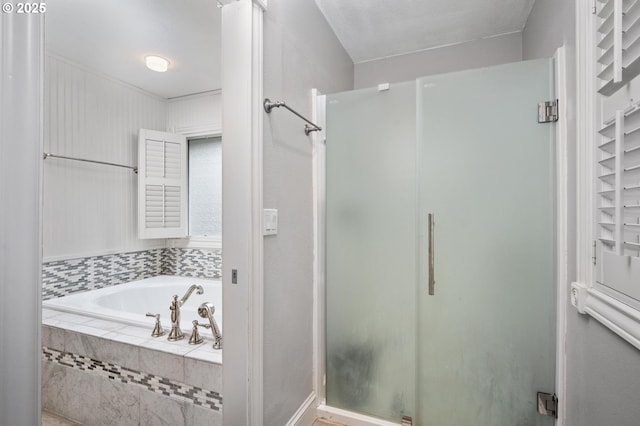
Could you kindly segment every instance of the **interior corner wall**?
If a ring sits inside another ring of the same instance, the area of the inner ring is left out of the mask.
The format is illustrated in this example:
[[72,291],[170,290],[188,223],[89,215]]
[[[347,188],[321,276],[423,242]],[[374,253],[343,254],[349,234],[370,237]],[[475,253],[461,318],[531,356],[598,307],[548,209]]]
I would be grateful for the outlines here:
[[[304,122],[281,107],[264,116],[263,168],[263,207],[278,209],[278,235],[264,237],[264,425],[284,425],[313,391],[313,264],[312,141],[304,132]],[[318,88],[323,94],[353,89],[353,63],[333,32],[313,0],[270,0],[264,18],[264,96],[274,100],[281,100],[307,117],[311,116],[311,88]]]
[[565,43],[575,49],[575,34],[576,28],[575,21],[575,0],[536,0],[523,29],[522,50],[524,60],[552,57],[558,47]]
[[[581,315],[569,304],[567,311],[566,372],[566,426],[637,425],[640,418],[640,405],[637,400],[640,393],[640,352],[590,316]],[[570,215],[568,219],[569,226],[575,225],[576,166],[575,162],[576,132],[575,104],[576,100],[576,0],[536,0],[523,32],[523,54],[525,60],[552,56],[557,48],[563,44],[567,47],[567,54],[569,74],[568,103],[569,119],[569,173]],[[571,228],[569,242],[569,282],[564,284],[568,295],[570,282],[576,278],[576,230]]]
[[356,89],[376,86],[381,83],[393,83],[407,81],[424,76],[502,64],[522,60],[522,34],[518,32],[468,42],[410,53],[356,64],[354,75]]

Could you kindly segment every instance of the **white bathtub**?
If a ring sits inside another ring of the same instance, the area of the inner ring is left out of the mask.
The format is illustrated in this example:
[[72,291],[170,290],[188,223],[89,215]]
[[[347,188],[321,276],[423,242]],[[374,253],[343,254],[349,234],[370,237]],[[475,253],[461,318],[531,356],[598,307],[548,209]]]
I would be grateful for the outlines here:
[[155,277],[67,296],[43,301],[43,307],[50,309],[133,325],[143,326],[152,328],[156,319],[144,316],[149,312],[155,314],[160,312],[162,327],[169,331],[171,325],[169,308],[174,294],[181,298],[192,284],[201,285],[205,291],[200,296],[195,290],[181,308],[181,330],[191,332],[192,322],[195,318],[202,323],[208,324],[208,320],[197,315],[197,308],[204,302],[211,302],[215,307],[214,317],[218,325],[222,330],[222,282],[218,280],[172,276],[158,276]]

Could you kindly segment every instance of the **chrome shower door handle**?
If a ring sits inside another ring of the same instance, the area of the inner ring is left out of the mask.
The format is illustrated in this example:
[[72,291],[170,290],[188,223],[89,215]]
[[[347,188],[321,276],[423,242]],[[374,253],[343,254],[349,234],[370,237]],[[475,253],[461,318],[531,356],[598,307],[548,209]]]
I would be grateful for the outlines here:
[[435,295],[435,287],[434,264],[434,250],[435,252],[434,243],[434,216],[431,212],[428,215],[428,272],[429,276],[428,281],[428,295]]

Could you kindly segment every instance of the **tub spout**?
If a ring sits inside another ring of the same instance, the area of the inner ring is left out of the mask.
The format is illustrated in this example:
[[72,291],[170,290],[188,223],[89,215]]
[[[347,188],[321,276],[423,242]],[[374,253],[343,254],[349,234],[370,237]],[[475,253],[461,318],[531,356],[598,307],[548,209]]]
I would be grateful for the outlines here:
[[193,284],[195,285],[191,285],[187,291],[181,299],[180,298],[179,305],[181,306],[186,302],[189,297],[190,297],[194,290],[198,290],[195,292],[200,295],[204,292],[203,288],[201,285],[197,285]]
[[198,309],[198,313],[201,317],[209,320],[211,330],[213,334],[214,340],[213,349],[222,349],[222,335],[220,330],[213,316],[215,309],[214,304],[207,302],[202,303]]
[[182,306],[195,290],[197,294],[203,294],[204,291],[202,286],[198,285],[191,285],[183,297],[178,301],[178,295],[174,295],[170,306],[171,320],[172,326],[167,340],[173,341],[180,340],[184,338],[184,336],[180,328],[180,307]]
[[185,338],[180,328],[180,303],[178,299],[178,295],[174,295],[170,307],[170,313],[172,326],[168,338],[166,338],[170,341],[176,341]]

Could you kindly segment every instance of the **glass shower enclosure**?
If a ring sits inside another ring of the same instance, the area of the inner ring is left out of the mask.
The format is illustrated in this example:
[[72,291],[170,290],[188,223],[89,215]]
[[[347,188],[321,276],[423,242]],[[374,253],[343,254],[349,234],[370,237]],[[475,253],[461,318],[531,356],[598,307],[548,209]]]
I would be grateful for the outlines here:
[[553,60],[536,60],[421,78],[415,81],[391,85],[388,90],[364,89],[326,96],[326,397],[328,405],[399,423],[404,416],[419,426],[506,425],[552,425],[554,419],[537,414],[537,391],[553,393],[555,381],[554,180],[555,158],[554,125],[537,123],[537,104],[554,97]]

